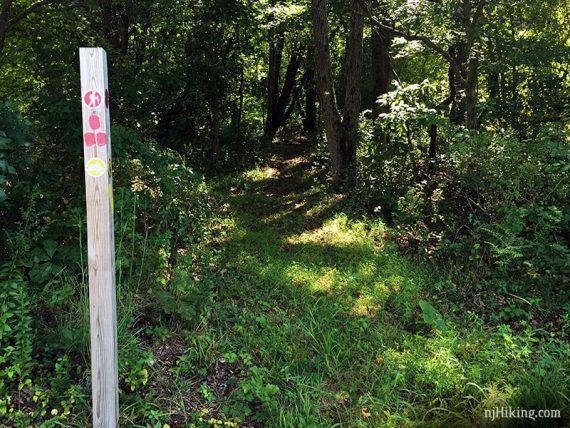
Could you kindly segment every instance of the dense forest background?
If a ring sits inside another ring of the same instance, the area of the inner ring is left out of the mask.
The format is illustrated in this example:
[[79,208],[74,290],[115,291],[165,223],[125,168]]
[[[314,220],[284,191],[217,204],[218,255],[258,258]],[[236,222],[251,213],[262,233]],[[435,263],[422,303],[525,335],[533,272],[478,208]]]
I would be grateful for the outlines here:
[[[85,210],[78,47],[102,46],[108,53],[112,132],[120,346],[121,426],[407,426],[466,422],[483,425],[481,410],[500,402],[519,407],[563,409],[563,425],[569,416],[570,312],[570,6],[566,0],[210,0],[206,1],[56,0],[1,0],[0,8],[0,423],[9,426],[88,426],[90,408]],[[265,222],[255,212],[245,221],[242,213],[254,209],[271,178],[270,159],[286,145],[302,151],[302,168],[291,170],[292,194],[307,190],[325,221],[336,221],[336,240],[321,254],[317,248],[302,247],[330,261],[314,279],[340,274],[345,259],[348,281],[364,281],[358,259],[379,260],[375,245],[380,241],[388,260],[382,269],[385,286],[400,296],[381,298],[370,291],[350,291],[346,303],[367,297],[389,315],[342,315],[329,295],[274,294],[291,281],[291,270],[298,260],[264,250],[264,245],[293,224],[262,236],[243,260],[234,257],[251,242],[236,239]],[[180,385],[199,392],[190,402],[174,398],[193,395]],[[342,252],[342,233],[355,252]],[[281,266],[282,272],[264,272],[270,266]],[[354,249],[357,235],[366,243]]]

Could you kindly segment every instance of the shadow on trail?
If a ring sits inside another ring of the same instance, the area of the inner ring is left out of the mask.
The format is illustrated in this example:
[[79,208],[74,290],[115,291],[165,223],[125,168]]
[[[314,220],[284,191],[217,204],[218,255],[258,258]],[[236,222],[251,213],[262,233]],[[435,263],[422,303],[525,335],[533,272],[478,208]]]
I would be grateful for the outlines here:
[[321,227],[323,222],[331,217],[337,212],[344,195],[327,195],[321,190],[311,187],[323,172],[311,168],[310,164],[304,153],[305,147],[295,144],[276,144],[274,154],[265,168],[273,174],[269,177],[257,180],[246,180],[249,189],[233,195],[229,201],[234,208],[241,225],[258,229],[261,225],[290,233],[298,233]]

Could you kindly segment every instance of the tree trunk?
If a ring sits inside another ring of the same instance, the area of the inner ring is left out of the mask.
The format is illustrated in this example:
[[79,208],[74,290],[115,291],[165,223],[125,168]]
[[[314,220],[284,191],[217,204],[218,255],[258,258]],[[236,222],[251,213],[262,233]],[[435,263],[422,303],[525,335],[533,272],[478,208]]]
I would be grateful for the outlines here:
[[212,159],[217,159],[219,155],[220,151],[220,114],[219,103],[217,97],[211,101],[211,130],[211,153]]
[[348,41],[346,51],[346,86],[344,110],[343,122],[344,134],[343,148],[344,154],[344,162],[347,169],[353,170],[356,163],[356,154],[358,139],[357,133],[358,129],[359,117],[361,109],[361,99],[363,64],[363,44],[364,14],[360,0],[353,0],[349,29]]
[[[451,104],[451,111],[453,111],[453,105],[456,101],[457,93],[456,76],[451,64],[448,68],[448,76],[449,96],[440,103],[435,109],[440,112],[446,107],[448,111],[444,114],[451,116],[449,108]],[[437,124],[432,124],[429,129],[430,139],[428,152],[430,159],[435,159],[437,152]],[[454,57],[454,47],[452,44],[448,50],[450,56]]]
[[129,36],[130,18],[127,12],[121,14],[120,17],[121,28],[120,29],[120,48],[123,55],[127,54],[129,46]]
[[436,124],[432,124],[429,131],[430,137],[430,142],[429,146],[428,153],[430,159],[435,159],[437,152],[437,126]]
[[267,107],[265,127],[264,136],[271,138],[275,135],[274,131],[274,118],[275,108],[279,95],[280,75],[282,56],[284,45],[284,39],[283,35],[279,35],[276,40],[271,40],[269,44],[269,59],[268,76],[267,99]]
[[100,0],[100,3],[102,11],[102,17],[103,31],[104,35],[107,40],[114,48],[119,49],[121,48],[121,44],[119,38],[118,33],[115,28],[116,24],[115,12],[112,0]]
[[465,125],[467,129],[474,130],[478,128],[477,114],[476,110],[477,98],[478,66],[478,62],[477,58],[472,58],[469,62],[465,91]]
[[306,68],[304,77],[305,103],[305,113],[303,121],[303,132],[308,135],[313,136],[316,134],[317,126],[317,114],[316,107],[317,95],[315,87],[315,79],[314,60],[313,56],[308,51],[306,61]]
[[449,52],[459,66],[459,76],[455,76],[455,72],[449,75],[450,83],[450,90],[453,95],[453,98],[451,103],[450,120],[453,123],[459,125],[465,125],[465,88],[462,84],[462,80],[467,79],[466,65],[467,59],[467,55],[464,43],[458,43],[450,46]]
[[487,85],[489,92],[489,98],[494,108],[500,104],[500,75],[497,69],[497,63],[498,63],[495,43],[489,41],[487,48],[489,59],[489,63],[487,67],[487,71],[486,75],[487,79]]
[[[287,117],[286,111],[290,100],[296,86],[296,79],[298,71],[302,61],[302,57],[294,52],[293,52],[287,66],[284,81],[279,96],[273,107],[273,116],[272,131],[274,135],[284,123],[286,121]],[[290,105],[294,105],[293,101]],[[292,50],[295,51],[294,47]]]
[[472,48],[476,40],[480,25],[480,21],[486,1],[480,0],[473,5],[471,0],[462,0],[462,7],[458,11],[457,20],[467,34],[467,39],[459,43],[455,46],[455,58],[459,68],[456,78],[457,94],[461,91],[463,96],[461,102],[458,106],[455,119],[459,121],[459,115],[461,115],[461,121],[467,129],[474,130],[478,128],[476,106],[477,108],[478,59]]
[[268,101],[267,118],[265,126],[264,137],[267,139],[272,140],[281,126],[283,126],[291,112],[295,100],[290,101],[292,97],[295,93],[297,74],[302,62],[302,56],[297,53],[294,46],[291,47],[292,54],[287,64],[282,89],[279,84],[280,76],[280,69],[283,46],[283,43],[279,47],[281,52],[275,66],[274,74],[268,93]]
[[2,53],[5,43],[9,17],[10,11],[13,1],[11,0],[3,0],[0,15],[0,54]]
[[359,0],[352,0],[351,14],[346,52],[346,75],[345,110],[342,118],[337,105],[330,57],[327,6],[326,0],[312,0],[312,14],[316,72],[317,76],[317,86],[321,109],[325,127],[325,132],[329,148],[333,181],[338,182],[344,173],[353,174],[356,159],[357,133],[361,102],[362,66],[362,46],[364,19]]
[[239,94],[239,98],[237,115],[236,136],[236,144],[238,148],[241,143],[242,125],[243,116],[244,96],[244,85],[245,83],[244,68],[242,64],[240,67],[240,75]]
[[339,180],[343,162],[341,150],[341,135],[342,121],[337,106],[330,56],[327,8],[326,0],[312,0],[312,14],[316,72],[317,76],[317,86],[320,103],[321,111],[325,127],[325,133],[329,149],[333,181]]
[[[371,42],[372,77],[373,79],[373,98],[372,113],[374,118],[378,118],[379,114],[387,113],[391,110],[388,105],[378,105],[378,98],[387,93],[392,76],[392,64],[389,50],[391,45],[392,38],[390,32],[384,28],[374,28],[374,24],[372,23],[373,28]],[[390,142],[387,133],[382,133],[379,137],[380,144],[385,145]]]
[[389,31],[383,28],[379,28],[372,31],[371,43],[372,55],[373,94],[373,104],[372,108],[374,118],[380,114],[389,112],[389,106],[379,106],[377,102],[378,98],[388,92],[389,86],[391,80],[392,70],[391,60],[389,51],[391,44],[391,36]]
[[214,160],[218,158],[220,151],[220,107],[219,92],[214,84],[212,90],[210,102],[211,130],[211,158]]

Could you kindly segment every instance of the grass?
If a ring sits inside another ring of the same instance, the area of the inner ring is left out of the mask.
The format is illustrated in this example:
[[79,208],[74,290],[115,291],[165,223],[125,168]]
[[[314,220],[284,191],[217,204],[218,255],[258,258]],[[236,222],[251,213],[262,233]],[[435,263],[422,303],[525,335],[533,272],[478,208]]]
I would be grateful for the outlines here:
[[[380,222],[354,218],[342,212],[344,196],[324,192],[304,155],[294,145],[275,155],[269,164],[221,181],[217,186],[218,198],[225,203],[221,232],[216,295],[212,311],[193,338],[198,359],[210,372],[220,358],[230,359],[241,372],[236,392],[225,397],[210,397],[210,402],[230,403],[225,415],[235,414],[244,426],[329,427],[473,426],[496,425],[483,418],[484,409],[509,405],[563,409],[564,419],[542,421],[547,426],[568,423],[568,347],[560,342],[543,340],[531,330],[526,336],[514,335],[507,326],[488,328],[476,314],[458,311],[444,301],[448,277],[433,266],[425,266],[399,254],[388,238],[388,229]],[[420,299],[429,301],[446,326],[439,330],[417,305]],[[536,371],[536,364],[549,366],[545,372]],[[516,425],[517,421],[506,420],[505,426]],[[241,399],[247,410],[235,406]],[[206,351],[200,341],[208,342]]]
[[[530,419],[505,419],[492,422],[483,412],[497,407],[562,410],[561,419],[537,419],[532,426],[569,426],[570,352],[565,328],[549,331],[522,319],[514,330],[508,325],[488,324],[487,307],[473,311],[473,302],[462,303],[473,287],[468,278],[458,280],[447,268],[424,264],[401,254],[390,238],[391,230],[380,221],[353,214],[347,194],[328,192],[318,168],[314,168],[299,145],[274,146],[275,153],[265,164],[239,174],[225,177],[213,183],[215,217],[206,241],[187,247],[143,256],[144,262],[158,267],[152,278],[141,280],[142,267],[129,264],[135,249],[134,231],[131,245],[119,239],[120,299],[118,307],[121,427],[292,427],[530,426]],[[35,385],[53,398],[21,398],[30,408],[42,406],[39,426],[87,426],[89,415],[89,395],[86,317],[87,299],[83,293],[52,333],[54,344],[67,331],[67,355],[62,356],[43,384]],[[18,426],[31,426],[24,413],[11,419]],[[134,230],[131,221],[120,218],[118,230]],[[147,238],[140,240],[146,255]]]

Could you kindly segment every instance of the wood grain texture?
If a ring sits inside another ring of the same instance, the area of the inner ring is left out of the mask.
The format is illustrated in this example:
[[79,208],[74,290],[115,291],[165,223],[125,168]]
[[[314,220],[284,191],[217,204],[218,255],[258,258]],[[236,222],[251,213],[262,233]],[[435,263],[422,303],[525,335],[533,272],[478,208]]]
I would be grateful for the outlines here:
[[[83,141],[85,168],[91,159],[98,158],[104,161],[107,167],[102,176],[94,177],[85,173],[88,247],[90,324],[93,410],[93,426],[97,428],[109,428],[118,426],[118,376],[115,271],[114,228],[112,206],[112,178],[109,167],[111,160],[110,115],[105,98],[108,88],[106,52],[100,48],[80,48],[81,98],[84,133],[106,133],[106,143],[87,144]],[[85,96],[90,91],[96,91],[102,96],[100,104],[88,106],[85,101]],[[89,119],[94,115],[99,118],[99,122]],[[93,124],[99,129],[92,129]]]

